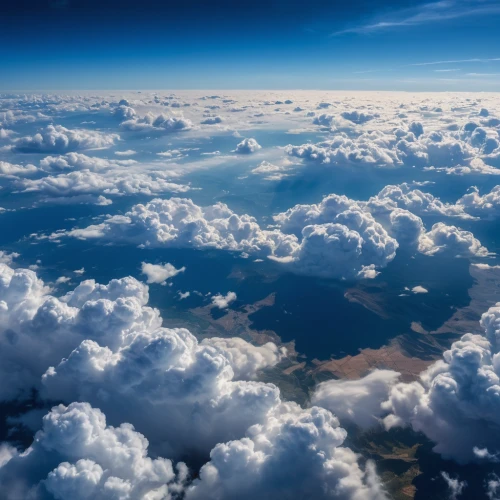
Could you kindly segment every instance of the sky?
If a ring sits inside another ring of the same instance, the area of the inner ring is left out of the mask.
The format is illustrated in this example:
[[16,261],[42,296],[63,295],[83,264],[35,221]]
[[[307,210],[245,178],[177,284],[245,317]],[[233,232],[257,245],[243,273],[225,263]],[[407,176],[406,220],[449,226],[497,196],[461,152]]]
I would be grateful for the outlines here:
[[453,91],[495,91],[499,89],[500,63],[500,36],[498,29],[500,2],[493,0],[444,0],[436,2],[418,2],[386,0],[353,0],[348,2],[335,0],[259,0],[248,2],[188,0],[183,2],[115,0],[22,0],[3,3],[0,13],[0,59],[2,63],[1,90],[168,89],[291,89]]

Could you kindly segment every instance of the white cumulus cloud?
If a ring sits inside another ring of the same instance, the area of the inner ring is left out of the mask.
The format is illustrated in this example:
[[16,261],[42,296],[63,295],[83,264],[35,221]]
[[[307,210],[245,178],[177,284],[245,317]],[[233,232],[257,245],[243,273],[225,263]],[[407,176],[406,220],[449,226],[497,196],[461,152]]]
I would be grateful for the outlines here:
[[92,149],[108,148],[114,145],[119,139],[119,134],[110,134],[84,129],[69,129],[59,125],[49,125],[34,136],[29,136],[14,140],[14,147],[15,151],[25,153],[63,153],[73,151]]
[[220,294],[217,294],[212,297],[212,301],[213,305],[220,309],[225,309],[229,307],[229,305],[237,299],[237,296],[235,292],[233,292],[229,291],[225,296]]
[[500,375],[500,303],[483,314],[481,324],[485,331],[485,335],[467,334],[453,344],[443,355],[443,359],[435,363],[420,375],[419,380],[411,383],[401,383],[394,386],[387,401],[383,405],[389,414],[384,420],[387,427],[410,425],[416,431],[422,432],[435,443],[434,451],[462,463],[473,461],[497,461],[500,451],[500,421],[498,407],[498,399]]
[[386,413],[381,404],[386,400],[392,387],[397,383],[400,374],[390,370],[375,370],[359,380],[331,380],[318,384],[311,398],[313,404],[329,409],[338,417],[343,424],[352,422],[363,428],[368,428],[377,425]]
[[254,138],[244,138],[236,147],[235,152],[241,154],[251,154],[255,152],[260,149],[262,148]]
[[148,453],[148,441],[129,424],[112,427],[107,425],[105,415],[98,409],[93,408],[87,403],[73,403],[66,407],[62,405],[56,406],[43,418],[43,427],[36,435],[32,445],[23,453],[12,456],[0,470],[0,484],[2,488],[2,497],[6,500],[16,500],[20,498],[47,499],[47,493],[57,500],[82,500],[91,498],[97,500],[113,499],[128,500],[166,499],[182,491],[184,482],[187,478],[187,467],[181,462],[175,471],[171,461],[163,458],[149,458]]
[[147,276],[147,283],[157,283],[161,284],[165,283],[168,279],[175,276],[180,273],[185,271],[186,268],[184,267],[177,269],[170,263],[162,264],[154,264],[143,262],[141,268],[142,273]]

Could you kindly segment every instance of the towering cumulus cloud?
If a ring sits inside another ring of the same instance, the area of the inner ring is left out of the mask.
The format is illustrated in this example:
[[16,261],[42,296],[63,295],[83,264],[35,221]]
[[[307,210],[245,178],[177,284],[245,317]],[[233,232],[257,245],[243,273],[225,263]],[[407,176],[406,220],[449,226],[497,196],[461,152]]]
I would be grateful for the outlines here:
[[[253,380],[259,371],[276,365],[286,353],[270,343],[255,347],[239,338],[229,339],[209,338],[200,342],[188,330],[162,328],[159,312],[147,306],[148,288],[132,278],[111,281],[108,285],[100,285],[89,279],[59,299],[48,294],[48,290],[32,271],[13,269],[2,263],[2,359],[0,375],[4,399],[20,396],[32,388],[38,389],[42,400],[63,401],[65,405],[56,406],[46,415],[31,447],[23,454],[3,444],[0,455],[0,485],[8,500],[19,498],[48,499],[118,498],[128,500],[169,499],[185,494],[186,498],[229,499],[241,494],[248,498],[309,498],[310,492],[317,498],[344,498],[349,499],[386,498],[372,463],[362,467],[356,454],[342,445],[347,434],[328,410],[315,407],[308,409],[283,401],[277,386]],[[174,467],[170,459],[209,460],[193,482],[184,464]],[[169,458],[148,458],[148,442],[152,455]],[[42,348],[50,343],[50,351]]]
[[377,267],[385,267],[395,256],[398,243],[371,214],[356,202],[344,196],[330,195],[319,204],[309,205],[297,205],[285,212],[273,217],[283,231],[302,235],[301,245],[294,253],[295,258],[301,263],[301,267],[311,274],[340,277],[351,277],[365,274],[366,269]]
[[419,251],[428,255],[432,255],[446,251],[456,256],[475,257],[484,257],[489,255],[488,250],[482,246],[479,240],[475,238],[471,232],[462,230],[454,226],[448,226],[443,223],[435,223],[430,231],[422,235],[419,241]]
[[245,438],[216,446],[211,452],[210,461],[202,467],[199,478],[187,490],[187,499],[229,499],[238,497],[247,500],[258,498],[266,500],[277,499],[326,498],[364,500],[381,500],[387,498],[372,465],[369,461],[364,472],[360,467],[357,455],[348,448],[341,447],[346,435],[335,417],[325,409],[315,407],[309,410],[303,410],[293,403],[282,404],[263,424],[250,427]]
[[92,408],[88,403],[73,403],[67,407],[59,405],[43,418],[43,428],[37,432],[32,446],[22,454],[14,453],[12,457],[0,470],[0,484],[2,488],[2,497],[6,500],[53,498],[57,500],[109,499],[132,500],[151,498],[168,499],[182,491],[184,482],[187,478],[187,467],[180,462],[175,471],[171,461],[161,458],[148,458],[148,441],[129,424],[123,424],[118,427],[107,426],[105,416],[100,410]]
[[172,498],[229,500],[237,496],[245,499],[262,498],[304,499],[313,497],[320,499],[383,500],[387,498],[372,463],[368,462],[364,471],[359,465],[358,456],[349,449],[341,446],[346,436],[345,430],[339,427],[337,420],[329,411],[315,407],[305,411],[293,403],[281,403],[263,424],[251,426],[241,439],[217,445],[210,454],[210,461],[201,468],[199,479],[192,481],[187,467],[182,462],[174,466],[169,459],[148,457],[148,441],[128,423],[115,427],[107,425],[105,414],[86,403],[73,403],[68,406],[59,405],[43,418],[43,429],[39,430],[31,447],[21,454],[12,449],[0,469],[0,484],[6,500],[16,500],[20,498],[65,500],[74,499],[167,500]]
[[[158,329],[141,332],[129,345],[121,346],[116,351],[87,339],[54,368],[49,368],[43,378],[42,395],[50,399],[57,398],[66,402],[82,400],[102,409],[113,424],[124,420],[130,422],[151,441],[154,450],[177,458],[186,453],[205,454],[220,441],[241,436],[252,423],[262,421],[279,400],[279,391],[274,385],[234,380],[241,365],[247,374],[252,374],[252,361],[255,369],[267,366],[262,361],[257,364],[257,357],[249,357],[245,363],[239,357],[230,355],[219,345],[208,340],[201,345],[189,331],[182,329]],[[260,360],[278,361],[279,356],[267,357],[263,355]],[[169,415],[167,426],[161,415]],[[232,362],[239,364],[233,370]],[[254,347],[263,351],[266,347]]]
[[460,462],[498,460],[500,452],[500,422],[499,401],[500,379],[500,303],[485,312],[480,320],[486,335],[466,334],[443,354],[443,360],[437,362],[421,374],[419,381],[408,384],[398,384],[394,386],[384,407],[390,413],[385,419],[386,427],[405,425],[411,425],[416,431],[420,431],[436,443],[435,450],[446,458],[451,458]]
[[132,338],[139,329],[153,329],[161,325],[161,319],[155,310],[146,306],[148,295],[148,288],[132,278],[113,280],[107,285],[98,285],[92,280],[84,281],[72,292],[60,298],[49,295],[49,290],[33,271],[25,269],[14,269],[0,262],[0,377],[2,381],[0,392],[0,400],[9,400],[29,395],[31,388],[39,388],[41,376],[50,365],[57,364],[85,339],[94,339],[106,345],[115,346]]

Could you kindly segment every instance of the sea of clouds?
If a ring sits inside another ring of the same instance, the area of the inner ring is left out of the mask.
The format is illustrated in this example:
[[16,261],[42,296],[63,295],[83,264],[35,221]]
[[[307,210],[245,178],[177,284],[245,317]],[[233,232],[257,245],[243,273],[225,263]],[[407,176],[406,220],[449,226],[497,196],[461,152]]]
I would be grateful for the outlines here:
[[[402,252],[431,259],[437,254],[469,260],[487,271],[495,253],[475,236],[474,225],[495,221],[500,213],[500,187],[495,180],[500,171],[500,103],[495,95],[307,92],[235,92],[208,95],[195,91],[58,95],[0,94],[0,218],[13,211],[33,215],[41,207],[56,205],[93,205],[108,208],[98,221],[25,234],[26,240],[60,245],[77,240],[103,245],[219,251],[272,262],[279,271],[335,280],[373,280]],[[10,421],[32,435],[32,444],[24,448],[9,438],[0,444],[0,492],[5,500],[32,499],[269,499],[334,498],[360,500],[388,498],[374,463],[347,446],[347,426],[361,429],[407,427],[424,434],[442,457],[459,463],[500,461],[500,304],[485,311],[480,322],[485,334],[466,334],[413,382],[401,382],[399,372],[375,370],[358,380],[328,380],[313,387],[307,405],[286,400],[277,385],[262,381],[262,373],[280,364],[288,351],[270,342],[257,346],[237,337],[201,339],[186,328],[165,328],[159,310],[149,305],[149,284],[166,285],[186,268],[140,261],[144,281],[118,275],[106,285],[87,278],[62,295],[40,277],[35,261],[29,269],[16,265],[17,254],[0,253],[0,400],[3,408],[26,404]],[[233,164],[241,183],[256,178],[267,191],[282,182],[315,173],[333,178],[342,170],[364,177],[375,171],[401,171],[404,181],[356,198],[333,192],[259,216],[215,199],[210,203],[199,201],[204,187],[195,174],[221,167]],[[468,186],[458,195],[441,199],[434,187],[458,178]],[[258,131],[287,133],[291,144],[279,146],[254,138]],[[238,300],[235,292],[212,295],[212,306],[225,311]],[[222,138],[229,144],[227,150],[203,150],[193,145]],[[490,476],[484,489],[491,498],[498,498],[500,479]],[[113,208],[124,199],[127,207]]]

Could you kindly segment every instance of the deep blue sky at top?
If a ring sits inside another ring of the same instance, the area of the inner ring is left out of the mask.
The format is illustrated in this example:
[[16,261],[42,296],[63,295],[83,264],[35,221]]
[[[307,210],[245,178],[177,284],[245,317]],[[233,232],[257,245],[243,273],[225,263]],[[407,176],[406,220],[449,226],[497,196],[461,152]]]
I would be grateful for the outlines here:
[[0,90],[114,89],[299,89],[448,90],[500,90],[500,0],[445,0],[434,2],[399,0],[254,0],[247,2],[232,0],[6,0],[0,4]]

